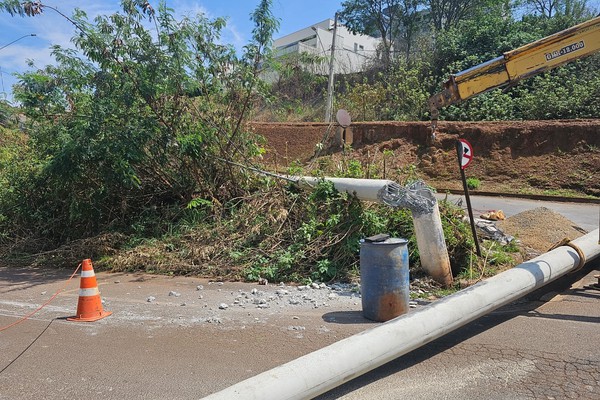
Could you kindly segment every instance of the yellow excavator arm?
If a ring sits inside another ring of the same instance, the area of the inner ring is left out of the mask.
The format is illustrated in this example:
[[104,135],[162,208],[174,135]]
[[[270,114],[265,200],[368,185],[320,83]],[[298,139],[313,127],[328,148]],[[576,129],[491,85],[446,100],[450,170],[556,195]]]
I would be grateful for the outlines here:
[[600,50],[600,16],[516,49],[505,53],[501,56],[453,75],[445,82],[443,91],[434,95],[428,100],[431,115],[432,127],[432,138],[435,138],[439,109],[496,88],[513,84],[519,81],[569,62],[594,53]]

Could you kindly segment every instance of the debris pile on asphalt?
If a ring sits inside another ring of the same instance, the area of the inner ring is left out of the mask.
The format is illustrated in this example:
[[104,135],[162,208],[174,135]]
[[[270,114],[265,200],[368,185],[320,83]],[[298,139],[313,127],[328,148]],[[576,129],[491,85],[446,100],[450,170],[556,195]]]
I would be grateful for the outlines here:
[[491,210],[480,215],[480,218],[487,220],[494,221],[504,220],[506,219],[505,215],[502,210]]
[[[275,284],[271,283],[250,285],[237,282],[202,282],[192,281],[187,284],[177,284],[173,286],[166,286],[164,292],[144,291],[144,287],[138,286],[139,294],[131,293],[134,306],[129,305],[127,312],[115,313],[116,319],[131,320],[137,321],[151,329],[170,324],[186,327],[205,324],[211,324],[223,329],[242,328],[251,324],[271,324],[280,319],[289,320],[286,325],[286,329],[301,337],[306,316],[314,311],[323,315],[345,313],[357,322],[371,323],[361,315],[362,306],[360,285],[356,283],[327,283],[315,282],[305,285],[290,285],[283,283]],[[408,306],[413,309],[426,305],[436,299],[435,293],[440,287],[428,277],[413,279],[410,284],[411,301]]]
[[510,217],[503,221],[498,222],[498,227],[504,232],[517,238],[528,251],[528,256],[536,256],[545,253],[556,243],[565,238],[573,240],[583,235],[587,232],[565,217],[554,211],[544,207],[540,207],[535,209],[525,211]]
[[499,229],[494,221],[485,219],[475,218],[474,222],[479,234],[479,237],[482,239],[492,240],[497,242],[503,245],[510,243],[514,238],[513,236],[507,235]]

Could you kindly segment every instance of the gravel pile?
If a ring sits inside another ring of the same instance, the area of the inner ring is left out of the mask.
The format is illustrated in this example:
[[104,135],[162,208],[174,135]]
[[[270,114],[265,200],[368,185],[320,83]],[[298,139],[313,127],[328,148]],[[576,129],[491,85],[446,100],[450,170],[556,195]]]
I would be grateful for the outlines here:
[[253,288],[247,291],[240,288],[237,292],[231,292],[228,302],[220,304],[219,309],[226,309],[230,307],[235,307],[244,309],[249,308],[265,309],[274,308],[308,308],[330,307],[331,303],[343,298],[350,301],[354,306],[360,304],[360,287],[355,284],[346,284],[336,283],[329,286],[323,283],[312,283],[311,285],[293,286],[288,286],[281,282],[278,286],[271,286],[267,285],[261,286],[261,289]]
[[503,221],[498,222],[498,227],[506,233],[513,236],[518,240],[527,248],[531,250],[529,254],[533,256],[547,252],[554,244],[565,238],[573,240],[581,236],[587,232],[560,214],[543,206],[535,209],[525,211],[510,217]]

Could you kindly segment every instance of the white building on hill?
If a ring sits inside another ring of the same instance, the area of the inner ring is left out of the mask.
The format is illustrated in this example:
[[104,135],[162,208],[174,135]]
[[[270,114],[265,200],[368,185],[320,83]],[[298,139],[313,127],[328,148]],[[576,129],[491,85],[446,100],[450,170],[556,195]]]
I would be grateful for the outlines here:
[[[285,36],[274,41],[275,54],[276,58],[295,53],[307,53],[324,57],[324,62],[316,68],[316,73],[328,74],[333,34],[334,20],[328,19]],[[380,39],[364,35],[355,35],[342,25],[338,23],[336,38],[334,58],[334,73],[339,74],[358,72],[364,69],[370,59],[374,58]]]

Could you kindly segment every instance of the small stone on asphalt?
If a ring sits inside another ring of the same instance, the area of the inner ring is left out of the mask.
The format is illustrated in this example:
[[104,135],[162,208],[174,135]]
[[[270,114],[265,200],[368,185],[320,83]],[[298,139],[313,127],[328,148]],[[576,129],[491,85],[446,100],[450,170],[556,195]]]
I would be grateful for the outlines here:
[[303,326],[290,326],[289,325],[288,330],[299,331],[304,331],[306,328]]

